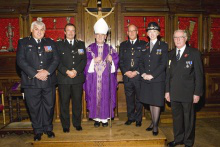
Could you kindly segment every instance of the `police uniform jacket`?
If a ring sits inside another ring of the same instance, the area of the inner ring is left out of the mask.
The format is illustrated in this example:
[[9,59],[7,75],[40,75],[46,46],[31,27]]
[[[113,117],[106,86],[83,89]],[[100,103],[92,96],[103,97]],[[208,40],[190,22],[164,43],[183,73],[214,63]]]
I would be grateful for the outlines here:
[[[56,47],[54,41],[49,38],[42,38],[40,43],[39,46],[33,37],[25,37],[27,38],[20,39],[18,42],[18,49],[16,59],[17,57],[17,64],[21,69],[22,70],[21,75],[21,87],[24,88],[47,88],[53,86],[57,84],[57,80],[55,71],[59,63],[59,59]],[[46,69],[49,73],[48,79],[45,81],[38,80],[35,76],[38,72],[36,71],[42,69]]]
[[[66,40],[62,40],[64,41],[58,41],[57,44],[58,51],[60,58],[60,63],[58,67],[58,84],[74,84],[83,83],[85,79],[84,76],[83,72],[86,65],[87,58],[86,56],[85,43],[81,41],[77,40],[74,40],[74,44],[73,46],[69,44],[70,43]],[[77,71],[77,74],[75,78],[71,78],[67,76],[66,72],[67,70],[71,70],[73,69]]]
[[176,49],[173,49],[169,54],[168,64],[167,73],[166,88],[166,92],[169,92],[170,94],[171,101],[184,102],[192,102],[193,100],[193,95],[202,96],[203,92],[203,69],[200,52],[196,49],[188,47],[186,47],[179,61],[176,60]]
[[[122,42],[120,45],[119,56],[119,64],[121,71],[123,75],[123,81],[128,83],[129,79],[128,77],[124,75],[127,71],[135,71],[140,72],[139,67],[139,60],[141,56],[143,48],[144,50],[145,48],[146,42],[141,40],[137,39],[135,43],[132,45],[130,41],[130,40]],[[140,74],[139,74],[132,79],[136,80],[140,80]]]
[[150,51],[150,43],[147,43],[146,48],[142,50],[142,55],[140,59],[140,65],[139,63],[140,69],[140,73],[141,75],[144,73],[152,75],[154,77],[151,81],[142,79],[142,81],[148,83],[165,81],[165,77],[166,73],[165,73],[167,61],[168,51],[168,45],[164,42],[157,40],[157,41],[154,45],[151,52]]

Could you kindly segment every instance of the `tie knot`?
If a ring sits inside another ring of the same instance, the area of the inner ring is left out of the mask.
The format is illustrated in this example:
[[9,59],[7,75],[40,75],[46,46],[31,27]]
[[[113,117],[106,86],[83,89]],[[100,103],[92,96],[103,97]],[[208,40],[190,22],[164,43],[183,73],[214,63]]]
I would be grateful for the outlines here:
[[72,45],[72,41],[70,41],[70,45]]
[[40,39],[37,39],[37,43],[39,44],[40,43]]
[[134,41],[131,41],[132,46],[134,43]]

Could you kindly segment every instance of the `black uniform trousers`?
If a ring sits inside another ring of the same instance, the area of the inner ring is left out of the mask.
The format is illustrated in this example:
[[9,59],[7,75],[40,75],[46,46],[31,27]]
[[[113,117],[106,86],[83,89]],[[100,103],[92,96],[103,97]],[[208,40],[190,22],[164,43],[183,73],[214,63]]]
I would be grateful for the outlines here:
[[124,86],[126,98],[127,106],[127,114],[128,120],[138,121],[141,122],[142,120],[142,110],[143,106],[141,102],[140,101],[140,93],[141,81],[134,79],[129,79],[129,81],[128,82],[124,82]]
[[70,128],[70,115],[69,110],[70,98],[72,98],[72,123],[74,127],[79,126],[81,126],[81,120],[82,106],[82,102],[83,84],[81,83],[79,84],[59,84],[58,86],[59,90],[60,104],[60,117],[63,129],[64,128]]
[[53,129],[53,125],[52,124],[54,113],[55,95],[55,86],[48,88],[26,88],[24,89],[24,93],[26,101],[31,118],[32,124],[33,129],[35,134],[41,133],[54,130]]
[[194,142],[195,134],[195,120],[194,105],[192,102],[188,103],[189,102],[181,102],[171,101],[172,114],[173,118],[174,139],[175,142],[184,142],[184,144],[189,146],[193,146]]

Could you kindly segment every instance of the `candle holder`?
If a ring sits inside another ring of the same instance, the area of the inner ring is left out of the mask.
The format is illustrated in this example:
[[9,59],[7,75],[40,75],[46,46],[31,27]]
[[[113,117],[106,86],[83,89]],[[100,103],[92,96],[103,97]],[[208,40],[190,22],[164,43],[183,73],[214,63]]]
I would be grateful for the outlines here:
[[55,30],[56,28],[56,24],[57,20],[55,19],[53,19],[54,27]]

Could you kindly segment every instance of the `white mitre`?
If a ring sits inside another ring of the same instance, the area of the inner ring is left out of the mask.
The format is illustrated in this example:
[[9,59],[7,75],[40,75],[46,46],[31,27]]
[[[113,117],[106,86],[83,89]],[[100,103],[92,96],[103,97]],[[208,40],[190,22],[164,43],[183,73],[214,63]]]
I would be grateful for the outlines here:
[[103,18],[101,18],[95,23],[94,28],[95,34],[107,34],[108,30],[109,30],[108,26],[106,22]]

